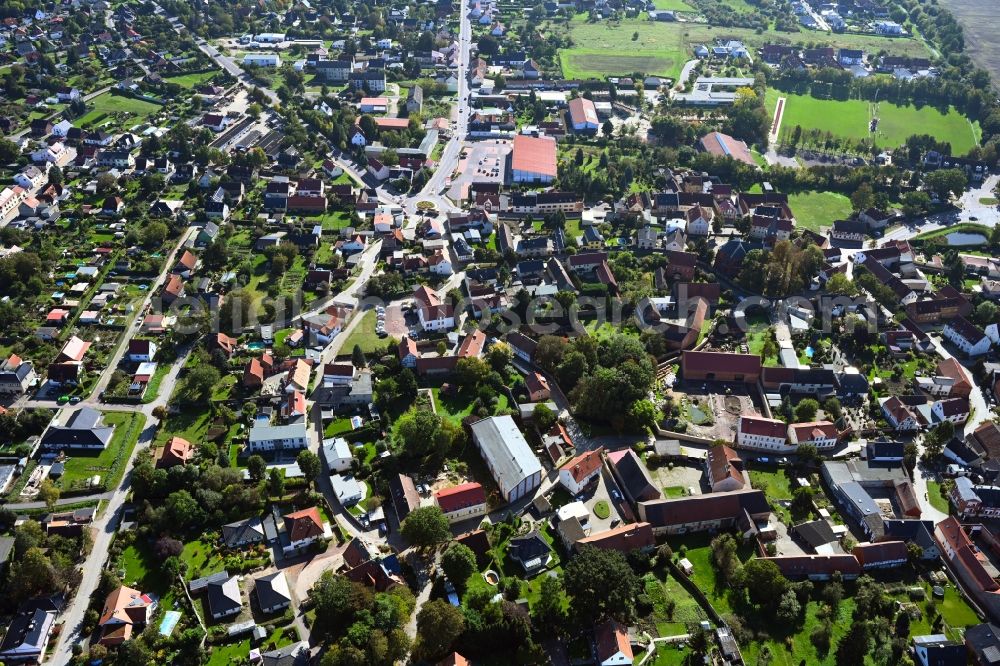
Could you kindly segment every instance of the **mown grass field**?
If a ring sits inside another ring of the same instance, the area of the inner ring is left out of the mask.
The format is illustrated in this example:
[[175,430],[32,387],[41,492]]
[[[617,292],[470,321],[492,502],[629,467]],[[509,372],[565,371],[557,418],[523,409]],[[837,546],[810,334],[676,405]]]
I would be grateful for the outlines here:
[[797,194],[789,195],[789,206],[795,216],[797,227],[815,231],[832,226],[833,222],[840,219],[846,219],[852,213],[852,205],[850,199],[842,194],[831,192],[805,192]]
[[[634,71],[677,78],[684,63],[692,57],[693,45],[710,44],[722,37],[742,40],[749,47],[757,48],[766,43],[813,43],[817,46],[860,48],[870,52],[886,51],[894,55],[927,56],[929,52],[921,41],[911,38],[891,39],[868,35],[804,32],[793,34],[769,30],[758,34],[752,29],[714,27],[709,25],[683,22],[652,22],[645,16],[613,23],[605,22],[587,23],[585,15],[579,15],[571,22],[570,31],[574,46],[560,51],[560,62],[566,78],[600,78],[617,75],[631,75]],[[664,0],[664,7],[657,1],[657,8],[666,9],[679,0]],[[638,33],[638,39],[632,39],[634,33]]]
[[201,85],[210,80],[219,73],[216,69],[211,71],[190,73],[171,77],[166,77],[166,81],[180,85],[186,88],[192,88]]
[[[940,141],[946,141],[951,144],[953,154],[964,154],[978,143],[981,133],[978,122],[972,123],[952,107],[946,115],[932,107],[899,106],[891,103],[881,102],[878,109],[879,119],[876,141],[880,146],[893,147],[901,146],[907,137],[916,133],[930,134]],[[778,97],[786,97],[782,123],[782,133],[788,132],[798,124],[805,130],[817,129],[850,139],[861,139],[869,136],[870,102],[863,100],[823,100],[806,95],[788,94],[772,89],[767,91],[765,100],[769,113],[773,115]]]
[[86,128],[95,124],[102,125],[109,120],[113,121],[113,114],[127,113],[129,118],[120,125],[124,127],[130,126],[129,120],[133,123],[159,111],[162,107],[157,104],[125,96],[116,95],[109,92],[100,95],[86,103],[91,110],[79,119],[77,123],[80,127]]

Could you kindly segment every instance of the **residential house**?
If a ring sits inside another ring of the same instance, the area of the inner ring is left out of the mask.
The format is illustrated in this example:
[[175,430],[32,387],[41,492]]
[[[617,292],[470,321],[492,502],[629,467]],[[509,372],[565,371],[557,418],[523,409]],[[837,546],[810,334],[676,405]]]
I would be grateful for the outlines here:
[[154,616],[157,606],[155,598],[138,590],[122,585],[107,595],[98,623],[101,633],[98,643],[107,647],[119,645],[133,637],[133,631],[141,631]]
[[0,395],[22,395],[31,387],[37,383],[38,378],[31,362],[22,360],[19,356],[12,354],[0,364]]
[[235,549],[262,543],[266,540],[263,524],[259,517],[254,517],[222,525],[222,541],[226,548]]
[[308,445],[305,422],[299,422],[286,425],[275,426],[263,424],[256,424],[251,427],[249,434],[247,447],[250,452],[305,449]]
[[209,613],[214,620],[220,620],[242,612],[242,599],[238,577],[230,576],[219,580],[212,580],[206,585],[207,599]]
[[810,444],[821,450],[833,448],[837,443],[839,435],[836,425],[828,421],[818,421],[790,424],[788,428],[788,438],[790,446],[794,448],[804,444]]
[[742,415],[740,419],[737,434],[737,443],[740,448],[779,452],[786,452],[794,449],[788,445],[788,427],[783,421],[762,417]]
[[710,447],[706,456],[706,468],[708,484],[713,492],[725,492],[741,490],[748,484],[742,472],[742,461],[736,451],[724,444]]
[[633,653],[627,627],[613,620],[607,620],[595,628],[594,637],[598,666],[629,666],[634,663]]
[[268,614],[276,613],[288,608],[291,603],[291,594],[285,573],[281,570],[258,577],[254,579],[254,592],[261,612]]
[[570,494],[575,496],[580,493],[600,476],[603,463],[602,457],[603,449],[599,448],[585,452],[571,459],[559,468],[558,481]]
[[646,466],[633,450],[627,448],[609,453],[607,459],[613,475],[627,498],[633,503],[656,500],[662,497],[661,492],[652,479]]
[[444,514],[450,523],[458,522],[475,518],[486,515],[489,509],[483,487],[479,483],[470,482],[439,490],[434,493],[435,502]]
[[942,330],[942,335],[950,341],[968,357],[983,355],[989,351],[991,343],[989,338],[984,331],[963,317],[958,317],[947,322]]
[[186,465],[194,456],[194,449],[190,441],[180,437],[174,436],[157,452],[156,467],[161,468],[167,468]]
[[325,525],[317,507],[311,507],[306,509],[287,514],[283,517],[285,529],[289,542],[286,549],[301,549],[324,537],[328,529]]
[[115,426],[104,425],[102,413],[90,407],[80,407],[66,420],[64,425],[51,424],[44,434],[41,443],[42,448],[56,450],[71,450],[78,449],[103,450],[108,446],[114,433]]

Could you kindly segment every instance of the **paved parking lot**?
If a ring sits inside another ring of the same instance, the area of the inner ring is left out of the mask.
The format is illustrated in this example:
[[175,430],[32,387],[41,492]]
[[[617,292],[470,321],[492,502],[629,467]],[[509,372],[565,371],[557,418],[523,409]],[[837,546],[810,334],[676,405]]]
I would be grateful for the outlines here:
[[485,140],[475,144],[469,149],[467,157],[459,161],[457,169],[459,175],[454,179],[449,194],[450,198],[457,199],[461,194],[462,185],[473,182],[493,182],[501,184],[505,183],[507,158],[511,150],[511,145],[507,142],[502,141],[498,143],[494,140]]
[[394,303],[386,306],[385,319],[385,328],[388,336],[398,339],[409,335],[409,328],[406,323],[401,303]]

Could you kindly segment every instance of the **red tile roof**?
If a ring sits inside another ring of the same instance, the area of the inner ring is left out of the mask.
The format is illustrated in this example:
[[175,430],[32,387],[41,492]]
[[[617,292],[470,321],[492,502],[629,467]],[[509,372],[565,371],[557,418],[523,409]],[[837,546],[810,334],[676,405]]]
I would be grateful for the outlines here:
[[741,432],[756,435],[768,437],[783,438],[787,437],[787,426],[783,421],[761,417],[744,415],[741,418],[739,427]]
[[479,483],[471,482],[437,491],[435,495],[437,502],[443,512],[448,513],[462,509],[481,505],[486,503],[486,497],[484,489]]
[[837,437],[838,431],[834,423],[827,421],[818,421],[814,422],[806,422],[793,424],[790,426],[796,436],[797,441],[810,441],[815,439]]
[[655,538],[650,523],[645,522],[622,524],[617,527],[595,533],[576,542],[576,548],[588,545],[600,548],[617,550],[624,553],[628,553],[636,549],[650,548],[655,545]]
[[595,628],[595,637],[598,659],[599,663],[603,663],[620,652],[631,660],[633,655],[627,632],[623,626],[615,621],[610,620]]
[[601,468],[602,462],[601,449],[596,450],[588,451],[573,458],[561,467],[559,471],[567,470],[578,484]]
[[316,506],[310,508],[291,513],[284,516],[285,526],[291,542],[293,542],[312,537],[321,536],[323,533],[323,521]]

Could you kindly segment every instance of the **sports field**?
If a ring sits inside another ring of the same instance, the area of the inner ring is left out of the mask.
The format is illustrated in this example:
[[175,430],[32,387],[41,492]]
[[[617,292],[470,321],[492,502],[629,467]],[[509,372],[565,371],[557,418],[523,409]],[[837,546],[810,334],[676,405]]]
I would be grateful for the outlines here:
[[[946,115],[932,107],[902,106],[883,102],[878,105],[879,124],[875,139],[880,146],[895,147],[902,145],[907,137],[916,133],[932,134],[937,140],[950,142],[953,154],[963,154],[978,143],[981,133],[978,122],[972,123],[952,107]],[[787,94],[770,88],[766,94],[766,102],[769,112],[773,114],[778,97],[785,97],[786,101],[780,130],[786,134],[799,124],[803,129],[817,129],[830,132],[837,136],[853,139],[861,139],[869,136],[868,126],[871,115],[871,104],[864,100],[822,100],[807,95]]]
[[[758,34],[752,29],[714,27],[706,24],[683,22],[653,22],[644,17],[624,20],[614,23],[603,21],[588,23],[584,14],[579,14],[570,22],[571,48],[560,50],[559,56],[564,76],[568,78],[603,78],[607,76],[629,75],[635,72],[676,78],[685,62],[693,57],[693,46],[700,44],[709,45],[722,38],[742,40],[747,46],[755,49],[766,43],[793,43],[809,41],[817,46],[830,45],[835,47],[860,48],[868,52],[886,51],[892,55],[927,56],[929,52],[919,40],[908,38],[891,39],[870,35],[840,34],[811,32],[794,34],[768,31]],[[663,0],[664,4],[676,2],[680,0]],[[638,32],[637,40],[631,39]]]

